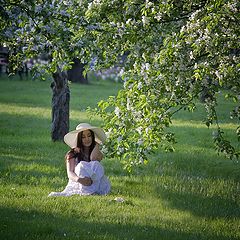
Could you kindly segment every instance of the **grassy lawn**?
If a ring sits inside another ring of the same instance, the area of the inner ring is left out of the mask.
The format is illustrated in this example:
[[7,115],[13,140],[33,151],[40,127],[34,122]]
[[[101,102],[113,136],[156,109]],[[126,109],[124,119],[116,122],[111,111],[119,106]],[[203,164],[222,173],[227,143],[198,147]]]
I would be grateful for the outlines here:
[[[16,79],[8,79],[0,78],[0,218],[0,237],[5,240],[24,239],[42,239],[46,240],[55,239],[89,239],[134,240],[138,239],[195,240],[210,239],[217,240],[236,240],[240,238],[240,163],[217,155],[212,144],[211,136],[213,128],[207,129],[201,120],[203,108],[199,103],[196,113],[179,112],[174,119],[172,129],[176,133],[178,142],[174,153],[164,153],[160,150],[153,157],[147,166],[130,175],[123,171],[118,161],[114,159],[103,159],[103,164],[112,184],[112,192],[107,196],[80,196],[47,198],[49,192],[62,190],[67,182],[64,159],[68,147],[61,142],[53,143],[50,138],[51,118],[51,90],[49,81],[20,81]],[[89,106],[94,107],[100,99],[105,99],[110,95],[115,94],[121,85],[113,82],[105,81],[96,81],[89,85],[71,84],[70,129],[74,129],[79,122],[89,122],[88,116],[84,110]],[[228,138],[235,139],[230,130],[236,128],[236,123],[230,122],[226,110],[232,104],[222,100],[220,105],[221,109],[220,120]],[[91,120],[91,124],[100,124],[101,120],[96,117]],[[113,200],[117,197],[123,197],[125,202],[117,202]]]

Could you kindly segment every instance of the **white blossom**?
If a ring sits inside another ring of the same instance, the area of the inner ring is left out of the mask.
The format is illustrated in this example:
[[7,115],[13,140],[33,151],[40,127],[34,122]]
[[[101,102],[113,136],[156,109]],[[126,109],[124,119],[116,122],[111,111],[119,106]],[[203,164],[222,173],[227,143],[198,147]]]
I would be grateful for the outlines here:
[[95,0],[92,2],[96,5],[100,5],[101,4],[101,0]]
[[143,128],[142,127],[138,127],[137,129],[136,127],[136,131],[141,135],[142,134],[142,130]]
[[144,16],[142,16],[142,20],[143,26],[144,26],[149,24],[149,20],[148,17]]
[[126,22],[126,25],[130,24],[132,20],[130,17]]
[[150,68],[150,64],[148,63],[145,64],[145,69],[148,71]]
[[124,152],[124,148],[122,147],[120,147],[119,150],[120,153],[123,153]]
[[137,87],[139,90],[142,89],[142,82],[139,82]]
[[107,151],[107,148],[104,144],[101,149],[101,151],[104,155],[105,154],[109,151]]
[[146,0],[145,7],[147,8],[149,8],[154,4],[148,0]]
[[137,143],[139,146],[143,145],[144,141],[141,139],[139,139]]
[[111,134],[112,130],[112,128],[109,129],[109,130],[105,132],[107,138],[109,138]]
[[148,134],[150,130],[150,127],[147,127],[145,130],[146,134]]
[[123,76],[124,73],[124,69],[122,67],[120,71],[118,74],[120,77]]
[[197,15],[200,11],[201,10],[196,10],[195,13],[194,11],[190,17],[190,20],[194,20]]
[[135,61],[133,65],[134,69],[137,69],[138,67],[138,63],[136,62]]
[[118,136],[117,141],[117,142],[121,142],[122,140],[122,136]]
[[93,2],[90,2],[88,5],[88,10],[91,10],[93,6]]
[[156,21],[160,21],[162,18],[162,13],[158,12],[156,16],[154,18],[158,20]]
[[120,111],[119,107],[116,107],[114,111],[116,116],[119,117],[120,117]]
[[127,98],[127,110],[130,111],[131,109],[131,102],[129,98]]
[[215,74],[218,78],[219,79],[223,78],[222,77],[218,70],[217,71],[216,69]]
[[189,56],[191,60],[194,59],[193,52],[191,50]]
[[236,13],[238,12],[237,3],[238,2],[233,2],[235,3],[230,4],[232,3],[228,3],[227,7],[233,12],[237,12]]

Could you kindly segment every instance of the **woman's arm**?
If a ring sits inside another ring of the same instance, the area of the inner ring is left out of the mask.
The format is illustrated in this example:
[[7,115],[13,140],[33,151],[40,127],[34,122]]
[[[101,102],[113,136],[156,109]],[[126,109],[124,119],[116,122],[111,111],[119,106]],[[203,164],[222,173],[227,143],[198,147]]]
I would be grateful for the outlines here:
[[91,161],[101,161],[103,157],[103,155],[101,151],[100,150],[99,145],[97,142],[94,148],[91,153],[90,158]]
[[81,178],[75,174],[77,173],[74,172],[75,168],[75,158],[69,158],[71,159],[67,159],[66,162],[67,175],[69,179],[73,181],[78,182],[85,186],[90,186],[92,183],[92,179],[88,177]]

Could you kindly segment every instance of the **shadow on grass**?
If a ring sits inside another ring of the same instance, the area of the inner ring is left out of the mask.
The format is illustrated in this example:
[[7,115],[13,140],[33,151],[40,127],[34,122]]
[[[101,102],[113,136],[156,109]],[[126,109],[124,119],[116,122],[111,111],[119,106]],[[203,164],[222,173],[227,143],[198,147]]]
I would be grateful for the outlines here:
[[[121,223],[121,220],[117,223],[110,223],[103,219],[99,219],[99,221],[93,221],[89,222],[87,217],[81,217],[80,213],[68,215],[59,215],[51,213],[45,213],[34,210],[22,210],[11,207],[0,207],[1,216],[0,223],[0,230],[1,238],[5,240],[38,239],[72,239],[70,240],[79,239],[112,239],[116,240],[117,239],[121,240],[126,239],[151,239],[155,240],[160,239],[171,240],[199,240],[204,239],[208,240],[212,239],[225,240],[230,240],[228,237],[224,236],[220,233],[219,235],[212,235],[208,231],[204,232],[199,231],[195,233],[180,231],[182,230],[174,230],[169,226],[173,226],[173,223],[165,223],[167,227],[162,228],[149,226],[147,225],[141,226],[134,224]],[[236,240],[236,237],[231,237],[231,240]]]
[[189,211],[196,216],[203,217],[210,219],[219,218],[223,218],[228,220],[240,217],[240,207],[236,200],[235,201],[229,198],[224,198],[217,196],[212,196],[206,197],[199,194],[174,192],[171,190],[164,190],[157,187],[155,192],[158,192],[158,196],[162,198],[163,200],[167,202],[167,205],[171,208],[179,209],[183,211]]
[[[22,186],[20,185],[33,186],[47,186],[52,189],[63,187],[63,182],[67,182],[66,173],[64,168],[65,166],[63,163],[58,166],[49,164],[47,165],[40,163],[29,161],[29,163],[22,161],[22,159],[14,158],[14,160],[9,158],[9,162],[4,162],[1,167],[1,184],[5,185],[10,184],[17,185]],[[4,161],[8,159],[5,157]]]
[[177,151],[173,153],[165,153],[154,156],[152,160],[146,168],[153,170],[149,172],[148,170],[149,174],[158,175],[166,174],[170,176],[174,176],[179,175],[184,177],[188,177],[216,179],[231,180],[237,183],[239,182],[240,169],[240,165],[238,161],[228,159],[221,157],[216,154],[212,154],[211,156],[205,152],[196,151],[192,152],[183,152]]

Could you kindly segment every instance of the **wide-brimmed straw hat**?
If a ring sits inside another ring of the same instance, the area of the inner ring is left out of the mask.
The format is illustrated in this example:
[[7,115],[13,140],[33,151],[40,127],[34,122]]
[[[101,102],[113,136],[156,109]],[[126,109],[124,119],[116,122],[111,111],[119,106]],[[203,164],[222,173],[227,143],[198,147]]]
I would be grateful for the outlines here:
[[86,130],[92,130],[94,133],[95,137],[95,141],[100,144],[101,144],[106,140],[106,136],[104,132],[101,128],[93,126],[87,123],[80,123],[76,128],[76,130],[74,130],[68,133],[64,136],[64,142],[69,146],[72,148],[73,148],[77,147],[77,143],[78,133],[79,133]]

